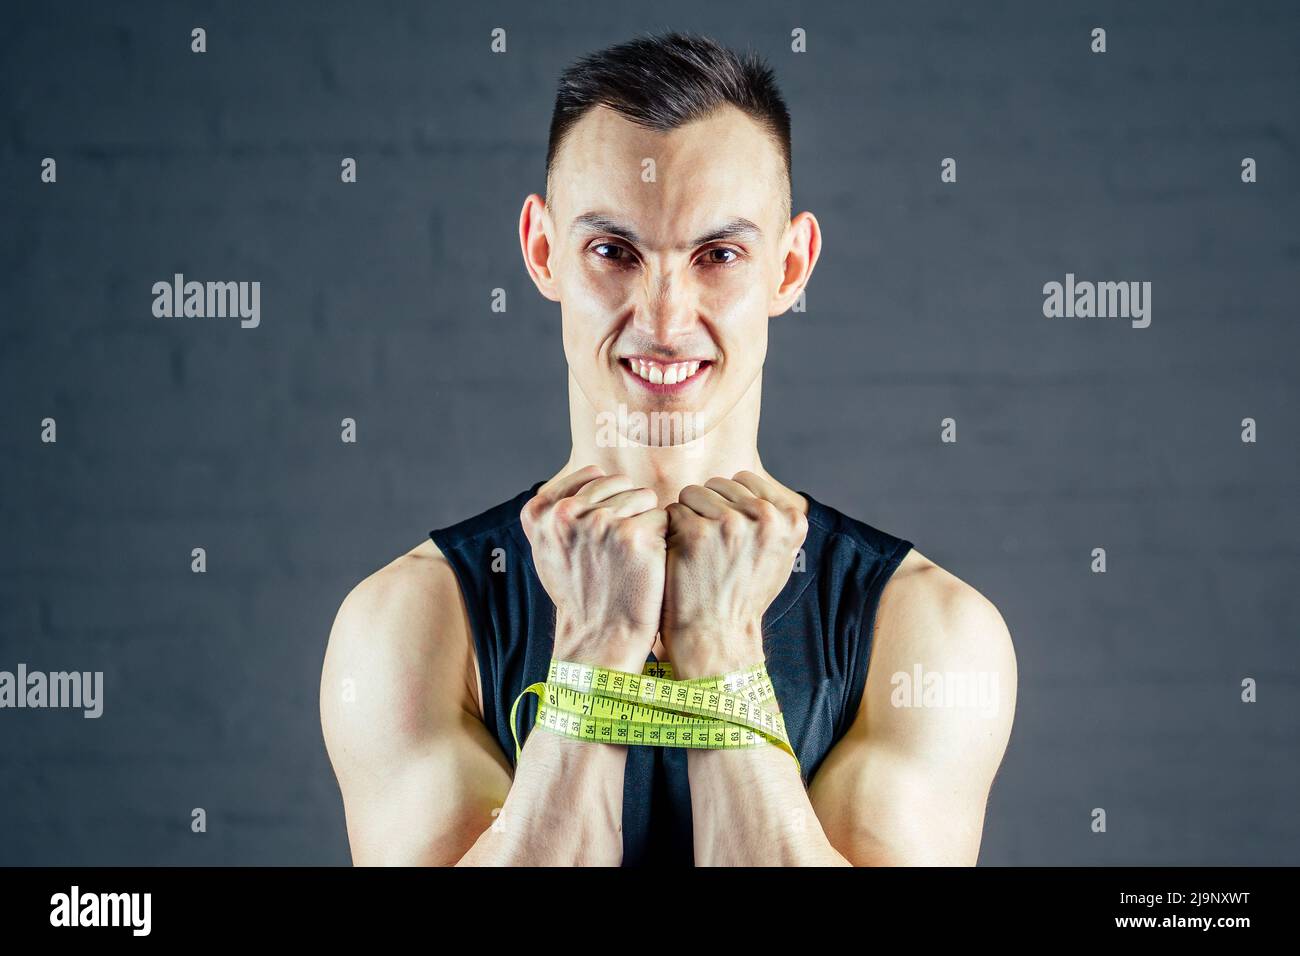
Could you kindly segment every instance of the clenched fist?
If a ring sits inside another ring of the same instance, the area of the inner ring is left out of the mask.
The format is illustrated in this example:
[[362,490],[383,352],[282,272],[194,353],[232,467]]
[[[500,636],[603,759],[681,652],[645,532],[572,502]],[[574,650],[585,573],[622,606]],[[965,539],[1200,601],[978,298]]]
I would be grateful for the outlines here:
[[714,478],[702,485],[690,485],[681,490],[678,502],[668,505],[666,585],[663,613],[663,642],[679,679],[722,674],[763,660],[762,615],[788,581],[795,557],[808,532],[803,497],[779,487],[752,472],[741,471],[732,479]]
[[667,514],[657,507],[657,494],[622,475],[606,475],[598,466],[590,466],[544,484],[521,511],[521,522],[531,545],[538,576],[557,609],[554,657],[640,673],[660,625],[665,586]]

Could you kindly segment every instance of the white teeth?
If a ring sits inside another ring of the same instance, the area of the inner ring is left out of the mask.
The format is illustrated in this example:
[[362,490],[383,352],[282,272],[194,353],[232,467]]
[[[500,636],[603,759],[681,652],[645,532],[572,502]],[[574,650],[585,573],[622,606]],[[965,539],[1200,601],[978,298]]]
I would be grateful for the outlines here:
[[665,366],[637,359],[628,359],[628,367],[643,379],[654,384],[674,385],[685,381],[697,373],[701,367],[702,361],[694,361],[686,363],[677,363]]

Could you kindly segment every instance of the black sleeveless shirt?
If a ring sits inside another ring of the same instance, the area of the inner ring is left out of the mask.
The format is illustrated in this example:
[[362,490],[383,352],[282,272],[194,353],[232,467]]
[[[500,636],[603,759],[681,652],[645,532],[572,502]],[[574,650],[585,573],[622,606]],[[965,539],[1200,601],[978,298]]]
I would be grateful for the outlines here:
[[[806,786],[833,745],[844,736],[857,712],[864,692],[876,609],[886,583],[913,544],[851,518],[803,493],[810,504],[802,570],[799,563],[762,619],[767,668]],[[429,534],[454,569],[466,605],[480,672],[486,728],[495,736],[512,767],[515,763],[515,745],[510,725],[510,708],[526,686],[546,679],[553,648],[555,608],[537,576],[519,512],[541,484],[540,480],[527,491],[474,517]],[[623,866],[694,865],[687,749],[630,745],[626,762],[623,813]],[[538,700],[530,694],[519,704],[517,733],[521,744],[532,731]]]

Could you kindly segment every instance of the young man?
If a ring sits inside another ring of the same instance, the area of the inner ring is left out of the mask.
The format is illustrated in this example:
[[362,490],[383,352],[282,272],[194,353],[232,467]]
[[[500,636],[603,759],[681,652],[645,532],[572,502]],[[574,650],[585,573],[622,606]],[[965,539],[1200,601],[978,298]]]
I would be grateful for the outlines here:
[[[806,211],[790,219],[789,116],[768,68],[702,38],[672,34],[623,44],[580,60],[561,79],[551,130],[546,197],[527,196],[518,227],[525,264],[541,295],[561,305],[573,444],[566,465],[511,500],[444,530],[360,583],[342,603],[330,639],[320,688],[323,731],[343,796],[355,864],[506,865],[836,865],[975,864],[986,802],[1012,727],[1017,668],[1007,627],[990,601],[899,539],[791,489],[764,470],[756,445],[768,319],[788,311],[809,280],[822,247],[817,219]],[[509,711],[524,687],[545,679],[551,658],[639,673],[648,661],[671,661],[677,680],[713,676],[764,660],[799,764],[777,746],[724,750],[626,746],[572,739],[533,725],[535,697],[520,706],[517,765]],[[934,679],[993,689],[977,706],[934,691]]]

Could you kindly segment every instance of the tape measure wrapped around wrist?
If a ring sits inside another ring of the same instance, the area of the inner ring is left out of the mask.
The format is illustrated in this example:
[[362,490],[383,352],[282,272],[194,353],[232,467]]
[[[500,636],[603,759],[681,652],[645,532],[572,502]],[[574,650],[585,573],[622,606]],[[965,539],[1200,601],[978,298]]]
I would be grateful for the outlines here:
[[519,703],[531,692],[540,699],[535,725],[573,739],[616,744],[714,749],[746,749],[773,744],[791,755],[799,765],[776,702],[775,690],[763,662],[722,675],[684,680],[672,680],[669,662],[647,662],[642,675],[588,664],[551,659],[546,680],[525,688],[511,707],[511,731],[516,743],[516,763],[521,755],[516,718]]

